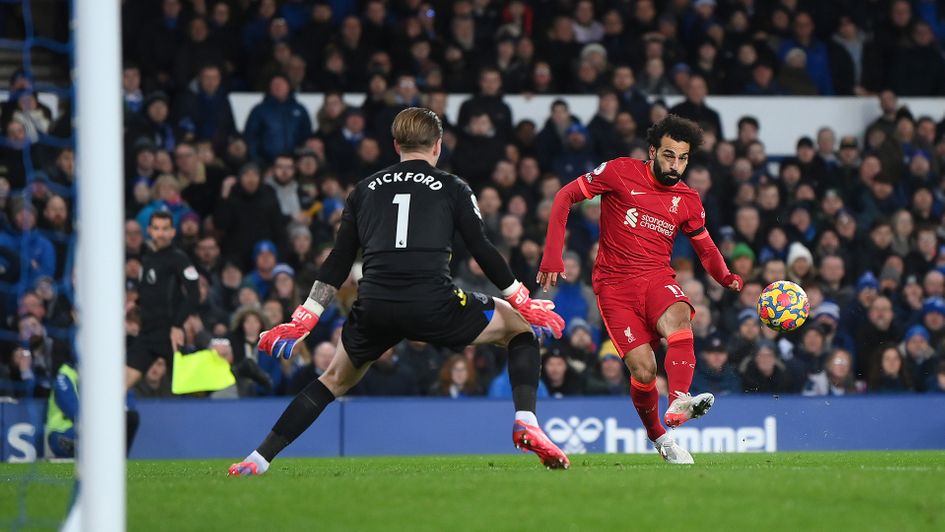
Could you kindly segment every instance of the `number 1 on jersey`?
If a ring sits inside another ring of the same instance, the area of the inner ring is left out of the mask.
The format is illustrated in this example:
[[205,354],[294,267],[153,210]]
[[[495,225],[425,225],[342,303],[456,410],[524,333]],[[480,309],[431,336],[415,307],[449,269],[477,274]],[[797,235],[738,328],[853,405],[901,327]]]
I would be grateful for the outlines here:
[[407,241],[409,218],[409,214],[411,195],[401,193],[394,196],[392,202],[397,205],[397,215],[395,239],[395,248],[407,248]]

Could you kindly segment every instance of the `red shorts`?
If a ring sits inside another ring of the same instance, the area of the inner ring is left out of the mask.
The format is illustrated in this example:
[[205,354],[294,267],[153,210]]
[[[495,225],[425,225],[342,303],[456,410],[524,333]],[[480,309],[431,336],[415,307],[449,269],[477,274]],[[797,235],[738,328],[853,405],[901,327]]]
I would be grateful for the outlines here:
[[690,301],[672,275],[659,275],[648,278],[637,278],[612,284],[598,286],[597,296],[599,309],[605,326],[611,339],[622,356],[638,346],[649,343],[656,348],[661,337],[657,329],[658,320],[671,305],[677,302],[684,302],[691,307],[690,320],[695,313]]

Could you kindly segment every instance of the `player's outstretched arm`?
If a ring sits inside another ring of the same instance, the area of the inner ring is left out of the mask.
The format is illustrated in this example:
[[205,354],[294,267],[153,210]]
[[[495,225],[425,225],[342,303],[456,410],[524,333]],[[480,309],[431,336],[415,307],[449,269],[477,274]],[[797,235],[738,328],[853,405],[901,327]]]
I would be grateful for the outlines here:
[[588,199],[585,189],[581,187],[583,177],[579,177],[559,190],[555,196],[550,216],[546,237],[544,251],[537,278],[538,283],[546,293],[549,286],[555,286],[559,275],[565,280],[563,260],[563,250],[565,230],[570,209],[574,204]]
[[323,264],[305,302],[296,308],[289,323],[279,324],[260,335],[258,350],[274,357],[290,358],[296,345],[305,339],[318,322],[321,314],[334,298],[339,288],[348,276],[360,245],[349,197],[349,204],[345,207],[333,250]]
[[735,291],[740,291],[744,284],[742,278],[729,270],[722,255],[713,241],[705,227],[703,227],[687,235],[697,253],[704,268],[720,285]]
[[262,333],[259,340],[258,349],[274,357],[290,358],[295,345],[305,339],[318,322],[320,317],[326,306],[330,304],[337,292],[338,288],[322,281],[316,280],[306,301],[295,309],[289,323],[277,325],[271,329]]
[[528,323],[552,335],[556,338],[560,338],[564,328],[564,321],[554,310],[554,304],[550,301],[532,300],[526,287],[520,282],[516,280],[510,268],[502,255],[488,239],[472,193],[468,191],[469,199],[459,198],[457,212],[457,227],[470,252],[479,264],[487,278],[502,290],[503,296],[509,304],[523,316]]

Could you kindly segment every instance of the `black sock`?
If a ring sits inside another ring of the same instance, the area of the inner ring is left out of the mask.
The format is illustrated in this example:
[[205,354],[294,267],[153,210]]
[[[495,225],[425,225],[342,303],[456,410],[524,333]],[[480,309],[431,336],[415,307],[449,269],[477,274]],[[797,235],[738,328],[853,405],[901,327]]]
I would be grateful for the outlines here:
[[129,454],[140,422],[140,416],[138,412],[134,410],[126,410],[126,456]]
[[307,429],[318,417],[327,405],[336,398],[331,392],[321,381],[316,379],[300,392],[287,407],[268,435],[256,451],[270,463],[278,453],[291,443]]
[[537,389],[541,367],[541,362],[538,341],[532,332],[518,334],[508,343],[508,368],[512,391],[513,400],[516,411],[524,411],[535,412],[537,399]]

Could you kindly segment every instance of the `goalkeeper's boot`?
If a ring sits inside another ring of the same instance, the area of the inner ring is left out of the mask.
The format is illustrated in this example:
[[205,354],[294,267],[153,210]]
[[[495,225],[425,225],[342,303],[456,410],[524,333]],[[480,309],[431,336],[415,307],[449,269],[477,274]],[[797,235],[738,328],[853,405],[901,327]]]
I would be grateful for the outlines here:
[[244,462],[235,463],[230,465],[228,471],[228,476],[255,476],[260,474],[256,463],[249,461],[242,461]]
[[703,393],[693,397],[689,393],[676,392],[676,397],[669,406],[664,416],[664,422],[669,427],[677,427],[690,420],[705,415],[714,404],[714,396],[710,393]]
[[693,464],[694,461],[690,453],[679,445],[667,432],[658,438],[653,444],[663,460],[671,464]]
[[518,419],[513,426],[513,442],[516,448],[526,452],[530,451],[534,452],[548,469],[568,469],[570,465],[569,459],[545,434],[539,427],[528,424]]

